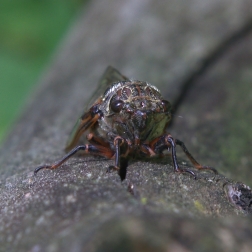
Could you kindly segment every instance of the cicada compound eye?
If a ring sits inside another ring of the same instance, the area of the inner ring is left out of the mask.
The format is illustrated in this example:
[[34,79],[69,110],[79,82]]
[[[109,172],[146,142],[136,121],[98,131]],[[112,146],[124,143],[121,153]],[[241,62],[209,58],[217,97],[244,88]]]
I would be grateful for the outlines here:
[[116,99],[112,101],[111,102],[110,107],[113,112],[118,113],[120,112],[123,107],[124,103],[122,100]]
[[169,102],[166,100],[162,100],[161,103],[163,107],[164,111],[166,111],[166,112],[170,110],[171,109],[171,105],[170,102]]

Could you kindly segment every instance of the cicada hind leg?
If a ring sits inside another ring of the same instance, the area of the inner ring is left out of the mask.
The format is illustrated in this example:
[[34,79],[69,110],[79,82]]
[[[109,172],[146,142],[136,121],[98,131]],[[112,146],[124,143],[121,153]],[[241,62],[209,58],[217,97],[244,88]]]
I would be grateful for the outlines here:
[[208,166],[204,166],[197,162],[193,156],[190,153],[183,142],[177,139],[173,139],[173,137],[169,134],[165,135],[163,135],[153,140],[150,144],[150,149],[157,153],[157,154],[161,152],[165,149],[171,149],[171,153],[174,170],[175,172],[184,173],[188,173],[194,177],[196,180],[196,175],[194,171],[187,169],[181,168],[178,164],[176,152],[176,145],[179,145],[182,149],[183,151],[189,159],[196,169],[201,170],[210,170],[216,174],[218,174],[217,170],[214,168]]
[[209,170],[215,173],[216,174],[218,174],[218,172],[215,168],[208,166],[204,166],[197,162],[195,159],[188,150],[183,142],[177,139],[175,139],[175,143],[181,147],[183,151],[194,166],[196,168],[199,170]]

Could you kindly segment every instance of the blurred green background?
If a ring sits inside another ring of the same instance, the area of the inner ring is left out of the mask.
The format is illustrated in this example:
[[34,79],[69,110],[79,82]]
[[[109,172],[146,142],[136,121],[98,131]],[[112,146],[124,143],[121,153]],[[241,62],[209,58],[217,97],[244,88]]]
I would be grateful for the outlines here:
[[50,60],[50,56],[57,47],[57,45],[80,10],[88,0],[45,0],[41,1],[35,0],[0,0],[0,145],[3,140],[6,133],[22,108],[25,100],[28,95],[32,87],[36,82],[41,72],[45,66]]

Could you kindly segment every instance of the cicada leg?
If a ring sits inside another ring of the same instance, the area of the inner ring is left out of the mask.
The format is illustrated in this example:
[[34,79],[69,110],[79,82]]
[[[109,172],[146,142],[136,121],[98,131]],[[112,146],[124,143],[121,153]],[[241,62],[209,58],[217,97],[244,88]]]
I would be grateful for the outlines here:
[[122,156],[122,148],[126,146],[127,147],[128,147],[126,143],[123,138],[119,137],[117,137],[114,139],[115,153],[115,165],[113,166],[109,166],[108,171],[109,172],[112,170],[117,170],[120,177],[122,181],[126,178],[127,168],[128,164],[128,160],[127,158]]
[[169,148],[171,149],[171,153],[174,169],[175,172],[182,172],[182,173],[186,172],[190,174],[196,178],[196,176],[194,172],[188,169],[184,169],[179,167],[177,160],[176,151],[176,144],[179,145],[187,156],[194,166],[196,168],[200,170],[204,169],[208,169],[212,171],[216,174],[217,174],[217,170],[211,167],[207,166],[203,166],[197,162],[187,149],[183,142],[177,139],[174,140],[172,136],[168,134],[169,135],[164,135],[153,140],[150,144],[151,149],[156,153],[162,153],[165,149]]
[[178,172],[182,173],[186,172],[190,174],[196,179],[196,176],[194,172],[188,169],[184,169],[180,168],[177,161],[176,153],[176,149],[175,145],[176,146],[173,138],[169,135],[165,138],[165,140],[168,144],[169,143],[171,149],[172,157],[173,164],[175,172]]
[[199,170],[203,170],[203,169],[207,170],[211,170],[212,171],[216,174],[218,174],[218,172],[215,168],[207,166],[204,166],[197,162],[195,159],[188,150],[183,142],[177,139],[175,139],[175,143],[181,147],[183,151],[189,159],[196,169],[197,168]]
[[51,165],[43,165],[38,167],[34,170],[34,174],[36,175],[38,171],[42,170],[43,169],[50,169],[52,170],[57,168],[61,165],[78,152],[81,151],[85,151],[85,153],[89,154],[102,156],[104,157],[111,158],[114,154],[114,152],[110,149],[101,145],[100,146],[96,146],[91,144],[87,144],[85,145],[81,145],[74,148],[63,157],[63,158]]

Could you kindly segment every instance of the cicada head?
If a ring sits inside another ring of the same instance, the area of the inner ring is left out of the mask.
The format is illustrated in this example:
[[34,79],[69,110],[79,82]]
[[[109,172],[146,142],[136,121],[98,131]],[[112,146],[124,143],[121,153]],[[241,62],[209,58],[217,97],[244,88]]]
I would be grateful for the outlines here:
[[170,103],[162,98],[158,89],[147,82],[137,81],[122,81],[115,84],[108,88],[104,94],[101,105],[104,116],[104,122],[113,129],[114,133],[131,140],[135,139],[139,139],[142,141],[150,141],[156,137],[163,134],[171,117],[171,107]]

